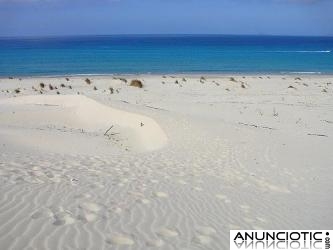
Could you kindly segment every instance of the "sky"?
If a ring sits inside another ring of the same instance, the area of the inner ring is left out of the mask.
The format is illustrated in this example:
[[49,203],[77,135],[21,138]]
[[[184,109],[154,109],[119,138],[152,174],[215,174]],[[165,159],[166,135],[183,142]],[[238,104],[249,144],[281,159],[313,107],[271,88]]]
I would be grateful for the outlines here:
[[87,35],[136,34],[242,34],[265,35],[294,35],[317,36],[333,36],[333,0],[0,0],[0,37],[9,36],[30,36]]

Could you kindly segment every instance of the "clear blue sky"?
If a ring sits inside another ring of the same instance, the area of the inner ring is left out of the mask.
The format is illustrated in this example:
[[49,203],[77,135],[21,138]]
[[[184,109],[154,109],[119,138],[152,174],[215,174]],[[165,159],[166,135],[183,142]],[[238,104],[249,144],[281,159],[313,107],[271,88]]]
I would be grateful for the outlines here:
[[333,36],[333,0],[0,0],[0,36],[31,36],[103,34],[266,34],[273,35],[277,34],[286,35],[326,35]]

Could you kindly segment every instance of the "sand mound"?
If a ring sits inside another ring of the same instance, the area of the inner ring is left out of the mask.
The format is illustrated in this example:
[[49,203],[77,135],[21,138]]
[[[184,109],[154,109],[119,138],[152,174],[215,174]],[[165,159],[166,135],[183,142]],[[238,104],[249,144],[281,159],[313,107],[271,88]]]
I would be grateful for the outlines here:
[[[74,134],[87,134],[91,137],[97,137],[117,143],[127,149],[129,148],[138,151],[146,151],[159,149],[165,145],[167,141],[166,135],[157,123],[152,118],[115,109],[97,102],[91,99],[81,95],[64,95],[62,96],[48,95],[42,96],[25,96],[0,100],[0,124],[3,129],[16,129],[15,133],[19,133],[20,124],[33,129],[46,132],[55,131],[69,132],[70,136]],[[23,142],[22,138],[18,141]]]

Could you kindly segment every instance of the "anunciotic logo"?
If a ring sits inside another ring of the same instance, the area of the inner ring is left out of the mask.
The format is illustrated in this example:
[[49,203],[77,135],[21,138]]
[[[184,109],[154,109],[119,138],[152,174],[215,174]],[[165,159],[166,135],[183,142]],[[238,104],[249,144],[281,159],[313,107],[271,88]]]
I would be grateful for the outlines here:
[[250,250],[254,249],[258,250],[279,249],[322,249],[327,250],[332,249],[331,244],[331,238],[333,235],[333,230],[230,230],[230,250]]

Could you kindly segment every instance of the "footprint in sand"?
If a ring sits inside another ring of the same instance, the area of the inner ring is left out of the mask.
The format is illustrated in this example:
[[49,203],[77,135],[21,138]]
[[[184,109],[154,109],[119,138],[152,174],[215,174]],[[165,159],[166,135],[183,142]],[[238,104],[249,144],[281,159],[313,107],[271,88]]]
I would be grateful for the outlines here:
[[55,214],[59,213],[64,212],[64,208],[61,206],[50,206],[49,209],[53,214]]
[[229,229],[232,230],[239,230],[242,228],[238,225],[232,224],[229,224]]
[[74,196],[75,199],[87,199],[93,197],[91,195],[87,193],[82,193],[84,194],[79,194]]
[[92,202],[85,202],[80,205],[78,206],[81,208],[88,211],[93,212],[97,212],[101,210],[101,206],[96,203]]
[[178,183],[182,185],[186,185],[188,183],[186,181],[182,180],[178,180]]
[[122,245],[133,245],[134,243],[134,241],[129,237],[125,235],[120,234],[116,234],[112,236],[108,239],[105,241],[109,244]]
[[39,210],[33,213],[31,216],[32,219],[37,219],[45,217],[44,218],[52,217],[53,215],[53,214],[50,210],[46,209],[43,209]]
[[262,223],[266,223],[267,222],[266,219],[265,219],[261,217],[256,217],[256,220],[260,221]]
[[138,202],[142,203],[140,204],[145,204],[146,205],[150,203],[150,200],[146,199],[142,198],[144,199],[139,199]]
[[226,203],[231,203],[231,199],[230,201],[227,196],[223,194],[217,194],[214,196],[218,199],[222,200]]
[[97,189],[95,188],[99,189],[97,188],[101,189],[105,187],[103,184],[99,183],[94,183],[89,186],[93,189]]
[[112,213],[114,213],[118,214],[122,213],[123,209],[119,207],[115,207],[115,208],[110,209],[112,210],[108,210]]
[[62,212],[54,215],[54,220],[53,225],[59,226],[62,225],[67,225],[72,224],[76,221],[75,220],[68,212]]
[[244,218],[244,221],[251,224],[252,223],[254,222],[254,219],[250,218]]
[[168,228],[163,228],[157,232],[157,234],[163,237],[168,238],[175,237],[179,236],[179,233],[176,231],[172,229]]
[[164,241],[160,239],[155,239],[157,240],[148,240],[146,243],[147,246],[152,247],[160,247],[164,246],[165,242]]
[[197,226],[196,231],[199,233],[203,235],[211,235],[216,234],[216,230],[212,227],[206,226],[200,226],[202,227],[198,227]]
[[209,245],[211,243],[212,239],[210,236],[204,235],[198,235],[194,237],[193,240],[194,242],[204,245]]
[[162,198],[167,198],[168,196],[168,194],[164,192],[156,192],[153,194],[157,197]]
[[85,223],[94,221],[99,217],[95,214],[93,213],[89,213],[85,212],[83,213],[78,215],[77,219]]
[[239,208],[241,208],[243,212],[248,213],[250,212],[251,207],[249,205],[243,204],[239,206],[241,207]]

